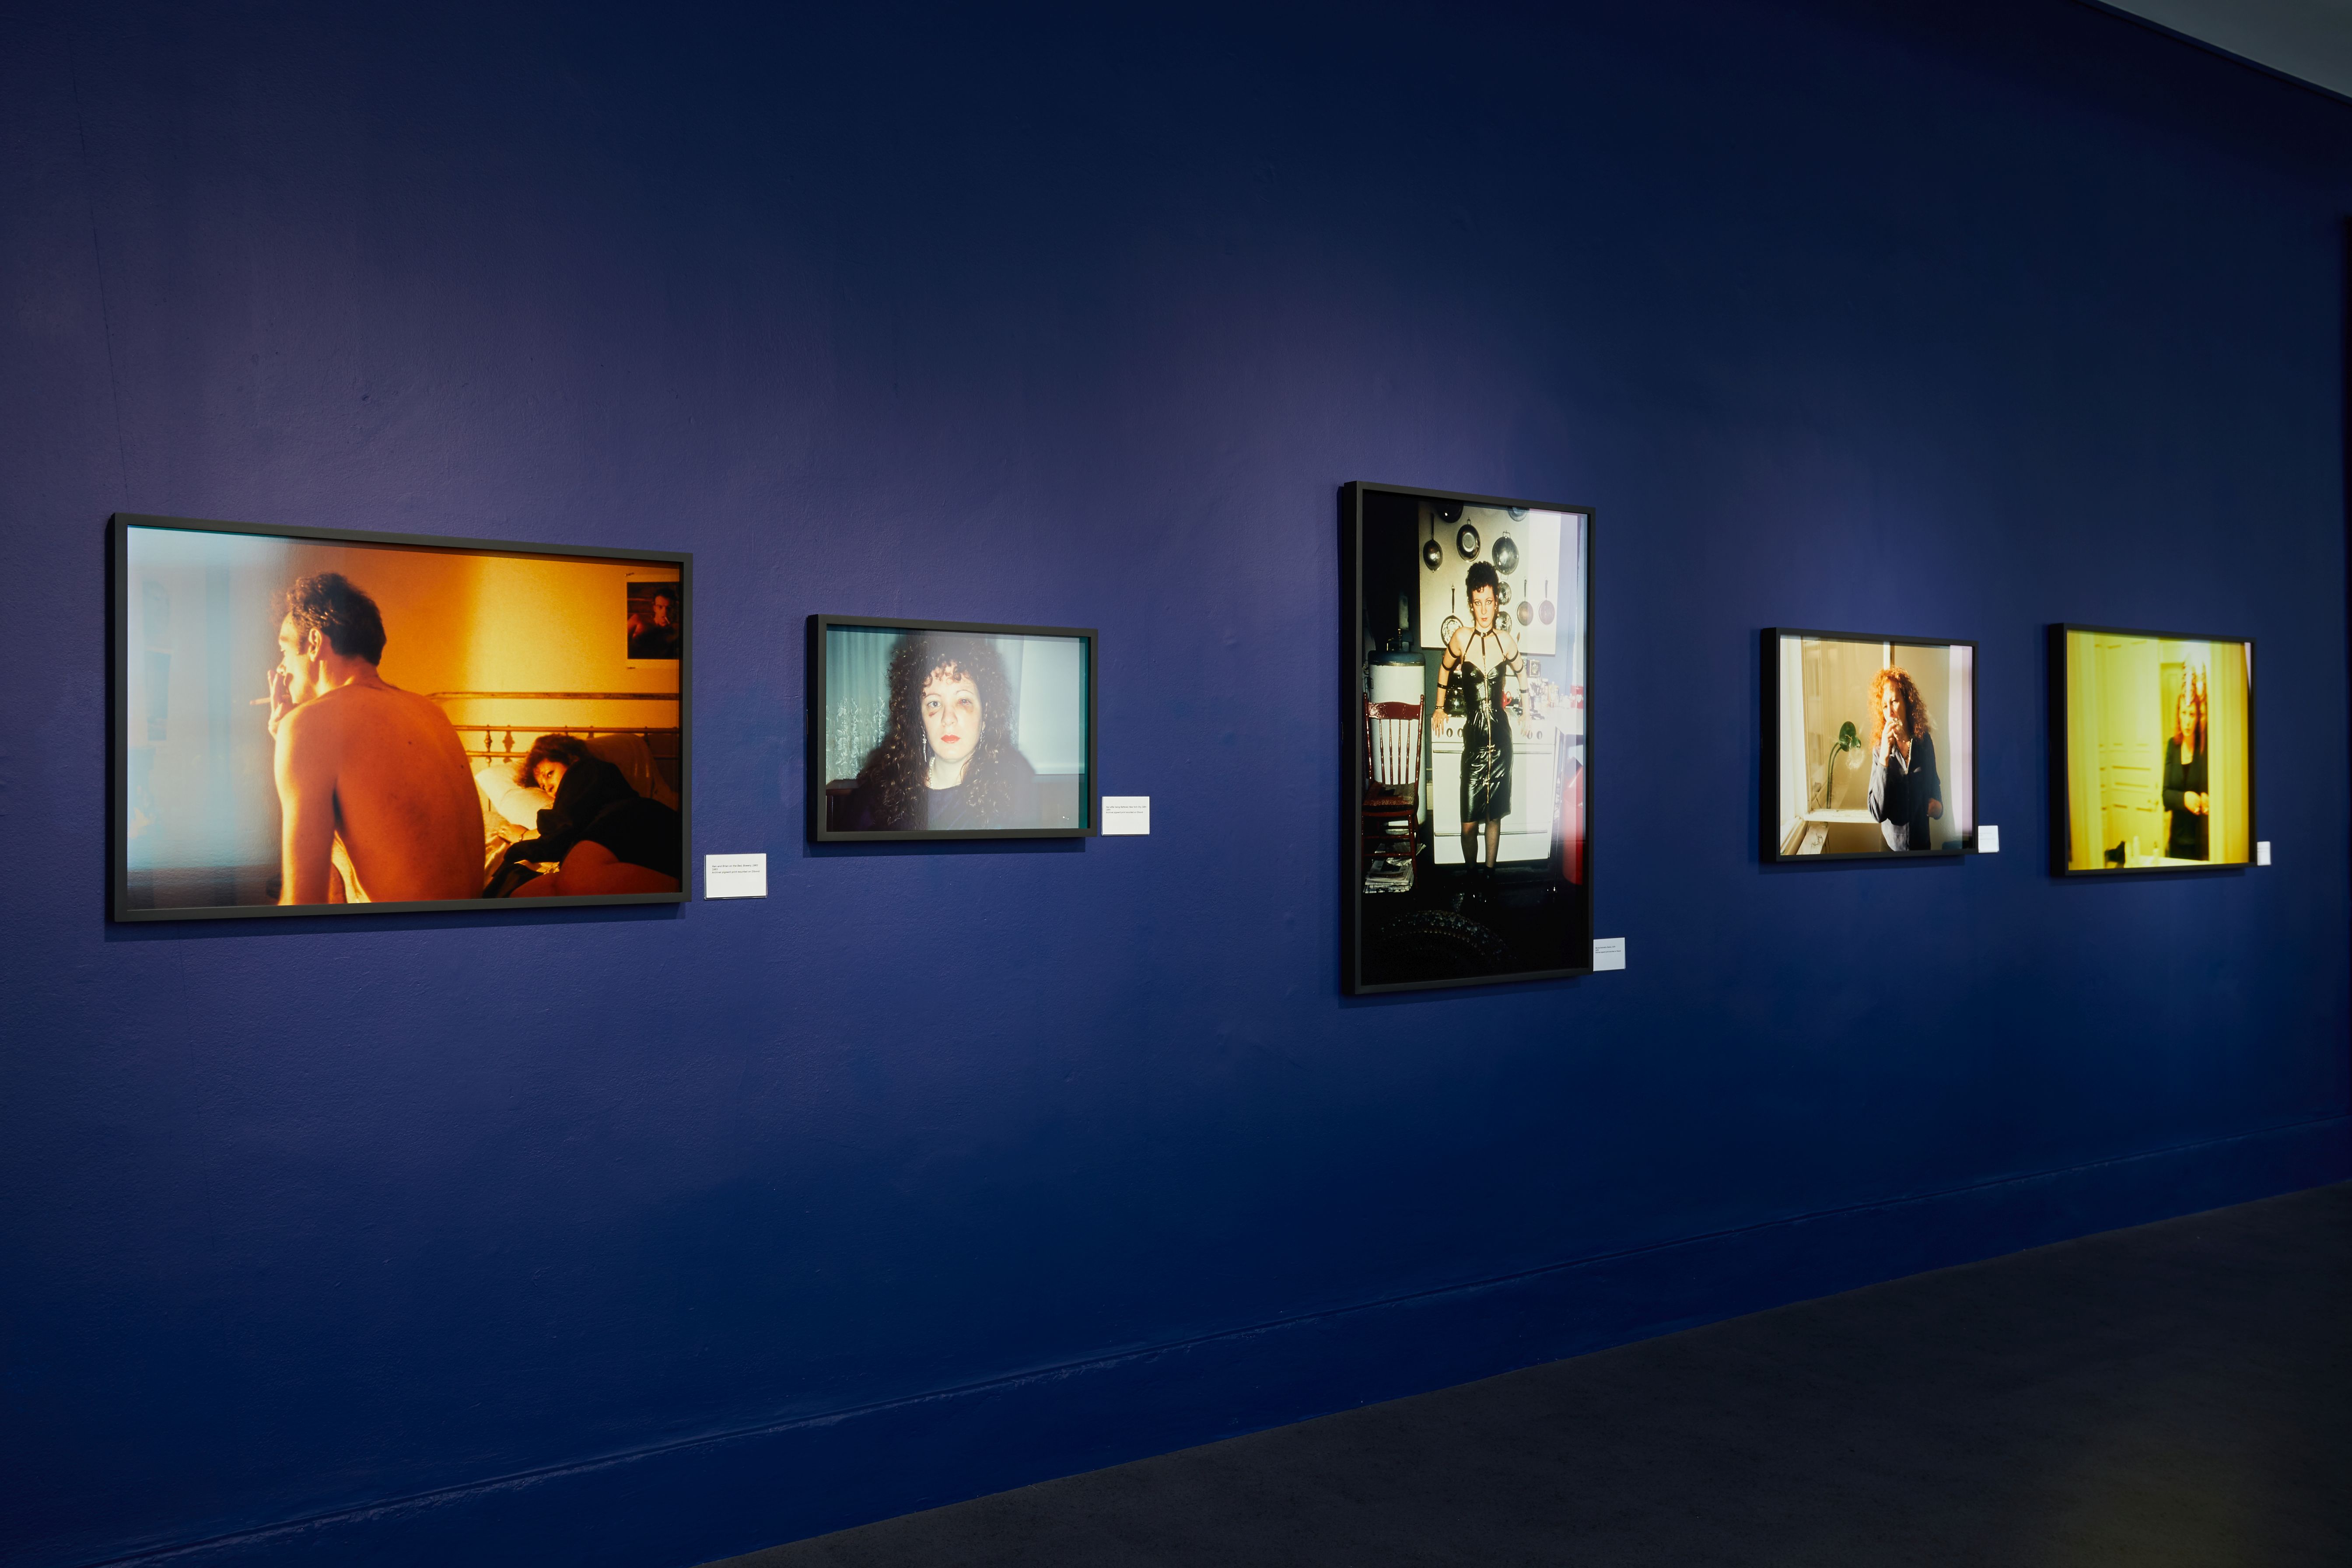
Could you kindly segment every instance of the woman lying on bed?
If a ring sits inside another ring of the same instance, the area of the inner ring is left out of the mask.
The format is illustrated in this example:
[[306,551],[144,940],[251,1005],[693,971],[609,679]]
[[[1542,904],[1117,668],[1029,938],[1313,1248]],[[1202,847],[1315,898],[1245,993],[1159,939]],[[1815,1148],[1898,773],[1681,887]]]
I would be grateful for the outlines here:
[[[531,897],[674,891],[681,887],[680,817],[675,809],[635,794],[618,767],[596,756],[582,741],[570,735],[550,734],[539,738],[517,770],[518,782],[545,791],[553,804],[538,814],[538,836],[512,847],[488,886],[489,897]],[[557,872],[530,876],[526,862],[561,862]]]

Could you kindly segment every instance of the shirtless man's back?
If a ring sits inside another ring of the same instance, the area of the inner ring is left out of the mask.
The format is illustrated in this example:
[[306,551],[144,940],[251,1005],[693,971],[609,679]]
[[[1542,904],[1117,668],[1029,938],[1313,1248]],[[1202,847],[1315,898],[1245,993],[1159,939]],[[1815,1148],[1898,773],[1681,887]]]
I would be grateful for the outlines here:
[[385,682],[376,669],[387,636],[375,603],[338,573],[323,573],[294,583],[278,631],[279,663],[268,671],[276,783],[281,808],[281,904],[306,904],[342,900],[389,902],[478,898],[484,889],[483,839],[477,795],[461,742],[445,715],[430,700]]
[[284,816],[285,900],[290,902],[325,901],[334,896],[330,886],[317,881],[338,841],[356,884],[352,898],[376,902],[476,898],[483,891],[481,815],[462,745],[446,716],[429,700],[385,684],[354,684],[326,692],[290,711],[279,727],[276,766]]

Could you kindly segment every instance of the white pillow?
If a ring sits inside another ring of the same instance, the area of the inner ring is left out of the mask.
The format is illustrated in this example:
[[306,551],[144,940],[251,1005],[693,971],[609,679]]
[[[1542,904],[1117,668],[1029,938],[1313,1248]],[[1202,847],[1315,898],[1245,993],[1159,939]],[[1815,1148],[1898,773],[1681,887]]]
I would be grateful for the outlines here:
[[551,799],[544,791],[517,784],[511,767],[493,764],[479,768],[473,777],[485,797],[499,816],[517,826],[536,831],[537,814],[551,805]]

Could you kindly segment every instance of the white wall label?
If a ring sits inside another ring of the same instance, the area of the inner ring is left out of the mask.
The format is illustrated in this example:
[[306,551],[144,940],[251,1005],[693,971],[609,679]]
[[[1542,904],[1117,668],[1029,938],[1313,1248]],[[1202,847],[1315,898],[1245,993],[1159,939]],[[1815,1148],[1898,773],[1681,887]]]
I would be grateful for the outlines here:
[[2255,865],[2267,867],[2272,864],[2270,841],[2257,841],[2255,847]]
[[1148,836],[1150,831],[1150,798],[1144,795],[1105,795],[1100,797],[1101,814],[1100,831],[1103,836]]
[[1626,969],[1626,939],[1622,937],[1612,938],[1595,938],[1592,942],[1592,966],[1595,972]]
[[2000,849],[2000,830],[1997,826],[1980,825],[1977,830],[1977,849],[1979,853],[1997,853]]
[[767,896],[766,854],[707,855],[704,896],[709,899],[762,898]]

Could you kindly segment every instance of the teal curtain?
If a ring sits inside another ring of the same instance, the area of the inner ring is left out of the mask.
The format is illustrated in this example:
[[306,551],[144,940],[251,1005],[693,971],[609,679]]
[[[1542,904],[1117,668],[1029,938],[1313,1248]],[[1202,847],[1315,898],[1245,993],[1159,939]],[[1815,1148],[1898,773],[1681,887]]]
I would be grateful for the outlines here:
[[822,736],[825,776],[830,782],[854,778],[887,729],[889,658],[904,634],[896,630],[837,626],[827,628],[824,732]]

